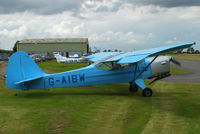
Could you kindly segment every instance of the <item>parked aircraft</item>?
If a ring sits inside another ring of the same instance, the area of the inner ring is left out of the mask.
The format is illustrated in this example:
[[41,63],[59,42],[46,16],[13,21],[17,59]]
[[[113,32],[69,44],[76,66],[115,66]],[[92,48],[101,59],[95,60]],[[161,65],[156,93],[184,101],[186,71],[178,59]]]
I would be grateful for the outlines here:
[[[159,57],[157,56],[167,52],[186,48],[191,46],[196,43],[184,43],[175,45],[150,49],[136,51],[123,53],[117,52],[109,52],[97,53],[93,55],[88,56],[87,58],[95,63],[80,69],[59,73],[51,74],[47,74],[41,71],[41,70],[33,60],[29,57],[27,53],[21,51],[17,52],[11,56],[8,63],[8,67],[6,73],[6,85],[8,88],[15,89],[27,90],[32,89],[45,89],[63,87],[69,87],[84,86],[100,84],[123,83],[130,83],[130,88],[128,89],[132,92],[137,92],[139,87],[142,91],[143,96],[148,97],[152,96],[152,89],[146,87],[143,79],[151,78],[155,78],[155,81],[162,78],[166,77],[170,75],[170,61],[179,64],[172,57],[166,56]],[[148,57],[150,56],[156,56],[154,57]]]
[[81,62],[85,62],[88,60],[84,58],[69,58],[62,56],[58,53],[54,53],[54,57],[55,57],[58,63],[74,63]]

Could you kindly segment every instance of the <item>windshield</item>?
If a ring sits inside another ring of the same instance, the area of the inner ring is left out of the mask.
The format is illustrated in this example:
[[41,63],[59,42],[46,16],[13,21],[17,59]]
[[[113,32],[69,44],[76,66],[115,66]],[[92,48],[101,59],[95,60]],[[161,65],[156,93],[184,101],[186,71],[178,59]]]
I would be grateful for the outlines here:
[[117,62],[113,61],[111,62],[102,62],[96,65],[98,68],[106,70],[116,70],[125,68],[130,66],[132,64],[118,64]]

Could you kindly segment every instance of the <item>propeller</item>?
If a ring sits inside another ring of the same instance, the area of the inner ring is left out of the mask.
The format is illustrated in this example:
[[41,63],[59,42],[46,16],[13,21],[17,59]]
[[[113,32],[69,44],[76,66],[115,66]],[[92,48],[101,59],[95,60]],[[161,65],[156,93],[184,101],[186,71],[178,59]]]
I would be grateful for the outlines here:
[[170,61],[176,65],[181,66],[181,63],[177,60],[175,58],[171,57]]

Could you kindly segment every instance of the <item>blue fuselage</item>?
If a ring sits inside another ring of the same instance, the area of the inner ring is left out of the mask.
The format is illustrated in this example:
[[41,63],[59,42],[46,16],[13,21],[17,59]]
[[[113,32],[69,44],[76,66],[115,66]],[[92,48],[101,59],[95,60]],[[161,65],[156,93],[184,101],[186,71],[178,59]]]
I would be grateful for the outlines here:
[[149,64],[149,60],[147,58],[145,61],[136,65],[137,64],[130,64],[126,66],[118,68],[119,69],[111,69],[109,70],[98,68],[98,66],[93,65],[93,64],[83,68],[75,70],[60,73],[52,74],[45,74],[45,77],[35,80],[30,83],[25,84],[24,90],[29,89],[42,89],[51,88],[66,87],[87,86],[89,85],[104,84],[121,83],[130,82],[134,80],[140,73],[142,71],[144,71],[140,77],[143,79],[145,79],[149,77],[151,77],[151,70],[150,65],[144,72],[145,67]]

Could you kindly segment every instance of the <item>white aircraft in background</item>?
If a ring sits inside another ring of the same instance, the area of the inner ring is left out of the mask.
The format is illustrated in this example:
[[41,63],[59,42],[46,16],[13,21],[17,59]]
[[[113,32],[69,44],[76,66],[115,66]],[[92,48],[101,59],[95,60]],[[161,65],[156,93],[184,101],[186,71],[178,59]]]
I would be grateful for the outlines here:
[[85,62],[88,60],[85,58],[69,58],[62,56],[58,53],[54,53],[54,55],[58,63],[76,63]]

